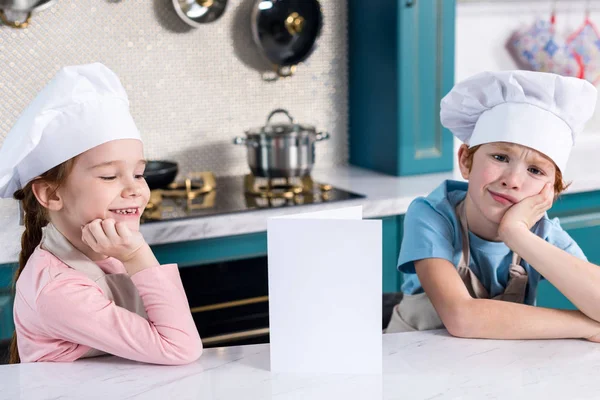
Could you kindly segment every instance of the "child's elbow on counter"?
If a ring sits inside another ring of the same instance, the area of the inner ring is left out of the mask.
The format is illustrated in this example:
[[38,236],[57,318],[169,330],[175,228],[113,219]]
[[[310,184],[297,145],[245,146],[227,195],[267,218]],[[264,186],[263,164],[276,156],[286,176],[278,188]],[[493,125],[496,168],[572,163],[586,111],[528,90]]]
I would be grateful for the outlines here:
[[467,308],[462,305],[458,305],[448,310],[441,318],[448,332],[453,336],[463,338],[473,338],[477,337],[477,333],[475,331],[476,326],[474,323],[473,314],[469,312]]
[[191,337],[183,343],[173,347],[171,351],[166,355],[166,359],[158,364],[175,365],[184,365],[192,363],[199,359],[203,352],[203,345],[199,336]]

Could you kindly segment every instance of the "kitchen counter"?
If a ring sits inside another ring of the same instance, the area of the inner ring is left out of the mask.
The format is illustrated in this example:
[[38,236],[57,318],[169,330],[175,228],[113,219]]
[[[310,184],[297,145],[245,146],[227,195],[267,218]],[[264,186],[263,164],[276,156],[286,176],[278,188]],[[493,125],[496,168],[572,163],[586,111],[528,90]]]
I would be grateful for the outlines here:
[[[315,211],[358,205],[363,205],[363,216],[367,218],[391,216],[405,213],[410,203],[417,197],[426,195],[446,179],[461,179],[457,171],[452,172],[405,177],[395,177],[353,167],[342,166],[324,170],[315,169],[312,175],[315,181],[330,184],[338,188],[365,195],[365,198],[340,202],[316,204],[298,207],[287,207],[203,217],[143,224],[141,230],[149,244],[162,244],[266,231],[268,217],[304,212]],[[573,151],[565,176],[565,180],[574,182],[566,193],[600,190],[600,176],[596,160],[600,150],[600,134],[581,138]],[[0,217],[0,264],[12,262],[16,262],[20,246],[20,236],[23,228],[18,225],[18,212],[16,202],[9,200],[2,201],[9,201],[14,209],[8,213],[11,217]]]
[[600,390],[597,372],[600,367],[600,344],[577,340],[510,341],[461,339],[452,337],[444,330],[383,335],[383,375],[309,374],[305,375],[277,374],[269,372],[269,344],[207,349],[198,362],[189,365],[175,367],[147,365],[112,357],[103,357],[67,363],[35,363],[0,366],[0,399],[46,399],[50,398],[73,399],[165,399],[282,399],[478,399],[596,399]]
[[[365,195],[366,198],[338,202],[313,204],[304,206],[284,207],[176,220],[145,223],[141,225],[141,231],[149,244],[161,244],[234,235],[266,231],[268,217],[338,208],[349,206],[362,205],[364,218],[398,215],[404,213],[413,199],[419,196],[426,195],[445,179],[452,179],[453,173],[432,174],[412,177],[395,177],[353,167],[336,167],[325,171],[316,169],[312,175],[315,181],[330,184],[341,189]],[[0,263],[16,262],[19,249],[22,229],[18,224],[18,210],[15,201],[13,217],[4,221],[0,220]]]

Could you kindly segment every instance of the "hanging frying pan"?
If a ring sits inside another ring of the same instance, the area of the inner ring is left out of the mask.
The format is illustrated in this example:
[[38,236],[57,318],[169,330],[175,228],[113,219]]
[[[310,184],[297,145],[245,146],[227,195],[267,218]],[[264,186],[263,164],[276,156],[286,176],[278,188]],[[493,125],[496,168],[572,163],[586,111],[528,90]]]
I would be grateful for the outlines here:
[[316,48],[316,42],[321,32],[323,21],[323,16],[319,0],[256,0],[251,17],[251,22],[253,38],[263,56],[273,65],[278,77],[289,77],[294,73],[298,64],[306,60]]

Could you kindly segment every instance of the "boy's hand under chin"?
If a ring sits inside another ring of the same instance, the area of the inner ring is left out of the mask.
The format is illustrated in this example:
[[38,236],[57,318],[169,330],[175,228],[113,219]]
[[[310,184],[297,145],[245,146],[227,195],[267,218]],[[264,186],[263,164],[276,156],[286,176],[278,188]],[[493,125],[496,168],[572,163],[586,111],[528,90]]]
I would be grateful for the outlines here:
[[125,223],[120,222],[110,219],[96,219],[82,227],[82,241],[91,248],[94,252],[118,259],[123,263],[130,276],[141,270],[159,264],[142,235],[139,231],[131,231]]
[[545,212],[550,209],[553,203],[554,193],[552,184],[546,183],[541,192],[536,195],[528,197],[510,207],[504,215],[499,225],[498,234],[501,240],[506,242],[509,237],[523,229],[528,231],[543,217]]

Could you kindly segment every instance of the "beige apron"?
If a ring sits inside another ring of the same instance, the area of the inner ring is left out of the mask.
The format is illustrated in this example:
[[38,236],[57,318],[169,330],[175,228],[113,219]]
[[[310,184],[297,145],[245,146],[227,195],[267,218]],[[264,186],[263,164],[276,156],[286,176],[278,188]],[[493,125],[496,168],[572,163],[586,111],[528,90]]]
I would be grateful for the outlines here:
[[[445,327],[426,293],[421,293],[414,295],[404,294],[399,304],[394,307],[390,322],[384,332],[388,333],[403,332],[419,330],[441,329]],[[469,268],[470,259],[469,235],[464,200],[456,206],[456,210],[460,223],[463,247],[461,258],[457,267],[457,271],[472,297],[480,299],[489,299],[490,295],[473,271]],[[528,280],[527,272],[520,264],[521,258],[513,251],[513,257],[509,269],[509,278],[504,292],[492,299],[520,303],[524,303]]]
[[[111,300],[118,306],[124,308],[137,314],[146,319],[147,316],[143,302],[136,288],[129,275],[125,273],[119,274],[105,274],[103,270],[96,264],[72,245],[52,224],[48,224],[43,230],[43,235],[40,246],[45,250],[51,253],[71,268],[84,274],[101,288],[107,299]],[[95,349],[90,349],[82,358],[107,354]]]

